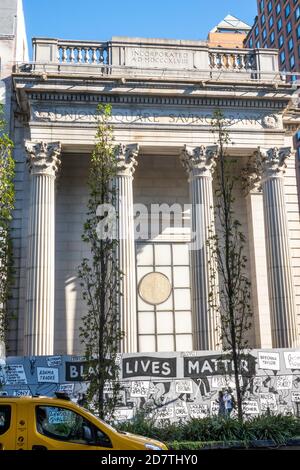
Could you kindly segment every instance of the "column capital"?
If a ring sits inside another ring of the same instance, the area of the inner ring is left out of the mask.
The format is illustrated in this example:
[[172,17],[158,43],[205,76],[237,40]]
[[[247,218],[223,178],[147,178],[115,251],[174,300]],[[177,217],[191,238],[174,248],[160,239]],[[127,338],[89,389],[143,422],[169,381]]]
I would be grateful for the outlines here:
[[31,175],[46,175],[54,177],[56,176],[61,163],[60,159],[61,149],[61,142],[54,142],[48,143],[41,141],[33,141],[25,140],[25,147],[27,154],[27,164]]
[[210,146],[204,146],[192,147],[185,145],[180,158],[183,165],[187,172],[191,177],[196,176],[211,176],[215,168],[216,164],[216,159],[218,152],[218,145]]
[[262,182],[270,178],[279,177],[283,177],[287,166],[286,161],[290,156],[292,152],[291,147],[284,147],[265,148],[259,147],[255,154],[257,167],[260,174],[262,178]]
[[241,174],[242,183],[245,196],[249,194],[257,194],[261,193],[262,188],[260,170],[257,163],[257,159],[253,157],[250,157],[246,166],[242,169]]
[[135,169],[137,165],[137,158],[139,151],[139,144],[131,144],[127,145],[120,143],[122,144],[117,145],[115,149],[115,153],[117,164],[117,176],[133,176]]

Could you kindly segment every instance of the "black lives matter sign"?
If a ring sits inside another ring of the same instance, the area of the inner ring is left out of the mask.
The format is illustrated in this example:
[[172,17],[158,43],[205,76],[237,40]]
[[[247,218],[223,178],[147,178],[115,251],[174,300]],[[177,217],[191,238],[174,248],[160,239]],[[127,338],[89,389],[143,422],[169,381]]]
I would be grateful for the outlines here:
[[[215,356],[202,356],[184,357],[184,377],[188,377],[192,378],[203,377],[218,375],[232,375],[234,372],[234,367],[232,359],[227,356],[213,355]],[[249,354],[244,356],[240,360],[240,373],[244,376],[253,376],[255,373],[255,357]]]
[[124,358],[122,362],[122,366],[123,378],[140,377],[148,377],[171,378],[176,377],[177,366],[176,357],[172,358],[162,358],[147,356],[143,356],[141,357],[136,357]]
[[[149,377],[172,378],[176,377],[177,367],[177,358],[160,358],[148,356],[137,357],[124,358],[122,361],[122,374],[123,378],[140,377]],[[93,373],[93,366],[89,365],[89,367],[85,361],[76,362],[65,362],[65,381],[86,381],[88,375]]]
[[[80,381],[78,382],[88,381],[90,376],[97,374],[97,361],[92,361],[89,365],[86,361],[74,362],[65,362],[65,380],[73,382]],[[109,368],[109,363],[108,361],[107,372],[108,370],[108,375],[112,375]]]

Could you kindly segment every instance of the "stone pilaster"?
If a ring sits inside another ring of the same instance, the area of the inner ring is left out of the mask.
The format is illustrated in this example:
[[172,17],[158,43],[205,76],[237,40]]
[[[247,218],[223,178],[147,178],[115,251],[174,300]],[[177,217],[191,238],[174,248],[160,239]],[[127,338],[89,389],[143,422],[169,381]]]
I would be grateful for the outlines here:
[[286,159],[291,155],[291,148],[276,148],[264,149],[260,148],[256,154],[258,168],[261,175],[261,180],[263,195],[266,238],[268,276],[273,347],[286,348],[297,346],[296,314],[295,299],[291,263],[291,257],[289,245],[289,237],[287,221],[284,191],[284,174],[286,167]]
[[61,146],[59,142],[50,143],[25,141],[25,146],[28,156],[27,162],[31,178],[29,210],[28,241],[27,276],[26,305],[24,340],[24,355],[53,355],[54,333],[54,307],[55,285],[55,181],[60,162]]
[[252,158],[249,163],[243,171],[242,178],[244,182],[244,186],[247,210],[248,233],[247,235],[250,255],[249,258],[249,263],[251,279],[251,297],[253,313],[253,319],[255,338],[254,346],[258,348],[272,348],[271,326],[267,263],[266,260],[266,241],[264,221],[263,196],[261,189],[261,179],[257,171],[257,167]]
[[118,229],[119,245],[118,249],[119,255],[119,268],[123,274],[121,282],[120,290],[122,294],[120,298],[120,309],[121,329],[125,332],[125,336],[122,342],[122,352],[128,353],[137,352],[137,322],[136,299],[137,292],[136,281],[136,262],[135,249],[134,226],[133,201],[133,175],[137,164],[138,144],[126,145],[121,144],[117,147],[116,154],[118,172],[116,178],[116,185],[118,193],[118,205],[117,209],[118,217]]
[[192,303],[194,343],[195,350],[212,350],[217,348],[216,316],[210,307],[209,302],[209,295],[212,290],[210,278],[209,263],[210,259],[207,241],[213,230],[214,221],[212,181],[212,176],[216,163],[216,159],[218,147],[214,146],[207,147],[203,146],[197,147],[189,147],[185,146],[181,156],[181,160],[189,175],[190,193],[190,198],[192,205],[192,212],[191,216],[192,222],[191,263],[192,295]]

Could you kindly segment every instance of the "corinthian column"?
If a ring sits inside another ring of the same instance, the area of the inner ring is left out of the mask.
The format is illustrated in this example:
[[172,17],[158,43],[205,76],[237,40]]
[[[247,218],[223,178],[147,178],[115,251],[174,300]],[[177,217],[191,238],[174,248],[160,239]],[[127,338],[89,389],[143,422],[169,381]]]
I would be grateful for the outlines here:
[[28,242],[27,275],[26,307],[24,341],[24,355],[53,355],[54,329],[54,304],[55,260],[55,179],[60,163],[61,146],[59,142],[51,143],[25,141],[25,146],[28,156],[28,166],[31,177],[30,188],[29,219]]
[[261,171],[264,208],[264,213],[266,236],[268,275],[269,290],[273,347],[286,348],[295,347],[297,343],[296,316],[295,299],[291,263],[291,258],[289,246],[289,239],[284,192],[284,182],[283,178],[286,167],[286,159],[291,155],[291,148],[281,148],[261,149],[256,153],[258,166]]
[[133,176],[137,163],[138,145],[136,144],[126,146],[121,144],[117,148],[116,155],[118,172],[116,178],[116,183],[118,195],[118,206],[117,211],[118,215],[119,259],[119,269],[123,274],[120,289],[121,293],[120,302],[120,310],[121,328],[125,335],[121,345],[122,352],[128,353],[137,352],[137,323],[136,300],[136,264],[135,249],[134,226],[133,201]]
[[194,347],[199,350],[215,350],[217,345],[216,320],[214,313],[209,305],[209,296],[211,292],[209,265],[210,258],[207,244],[214,222],[212,180],[212,174],[216,164],[215,159],[216,159],[218,147],[214,146],[207,147],[203,146],[190,148],[185,146],[181,156],[181,160],[189,175],[190,193],[190,197],[192,205],[192,241],[191,245],[192,297],[192,306],[194,337]]

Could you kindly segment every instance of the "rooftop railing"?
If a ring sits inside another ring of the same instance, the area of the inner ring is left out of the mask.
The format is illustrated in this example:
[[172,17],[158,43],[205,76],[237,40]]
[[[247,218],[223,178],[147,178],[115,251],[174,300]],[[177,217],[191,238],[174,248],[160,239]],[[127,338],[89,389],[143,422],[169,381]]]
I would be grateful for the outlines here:
[[[92,42],[78,41],[58,40],[56,48],[56,59],[59,64],[82,64],[94,66],[104,65],[108,65],[108,46],[107,42]],[[36,50],[37,54],[39,52]]]
[[62,40],[58,39],[40,38],[33,39],[33,61],[18,68],[19,71],[55,73],[63,74],[64,73],[98,75],[111,75],[137,77],[146,75],[155,78],[161,78],[210,79],[235,81],[243,79],[247,80],[284,81],[278,69],[278,50],[266,49],[246,49],[210,48],[206,42],[198,41],[178,41],[174,40],[114,37],[111,41],[103,42]]

